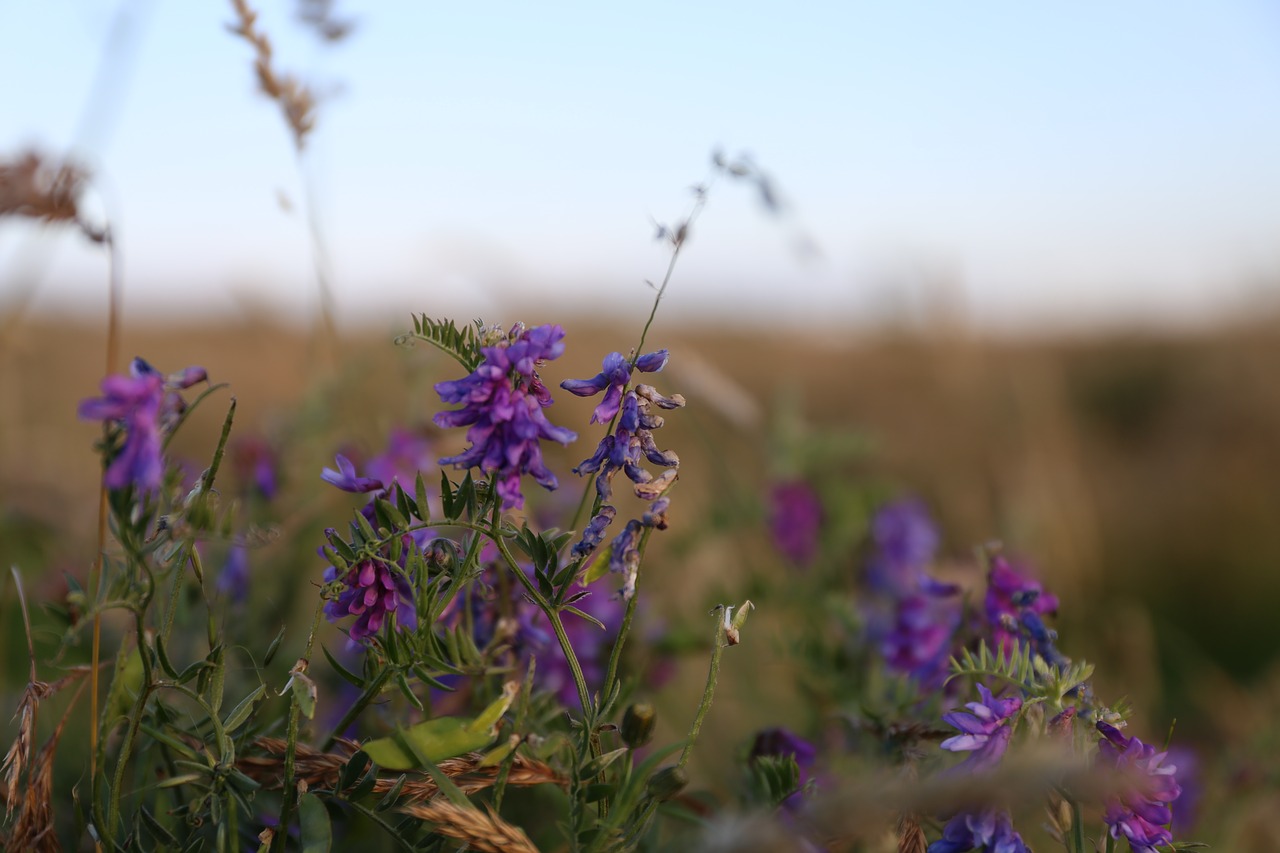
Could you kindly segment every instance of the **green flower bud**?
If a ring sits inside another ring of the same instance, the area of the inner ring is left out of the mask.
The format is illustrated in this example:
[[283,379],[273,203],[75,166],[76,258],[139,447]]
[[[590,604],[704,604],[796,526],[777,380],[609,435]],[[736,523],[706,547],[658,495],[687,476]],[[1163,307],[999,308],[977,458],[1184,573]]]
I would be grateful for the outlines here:
[[633,749],[643,746],[651,740],[656,721],[656,712],[653,706],[646,702],[638,702],[626,707],[621,724],[621,737],[626,746]]
[[648,794],[661,802],[669,800],[681,792],[688,784],[688,775],[682,768],[672,765],[664,768],[652,776],[648,781],[646,787]]

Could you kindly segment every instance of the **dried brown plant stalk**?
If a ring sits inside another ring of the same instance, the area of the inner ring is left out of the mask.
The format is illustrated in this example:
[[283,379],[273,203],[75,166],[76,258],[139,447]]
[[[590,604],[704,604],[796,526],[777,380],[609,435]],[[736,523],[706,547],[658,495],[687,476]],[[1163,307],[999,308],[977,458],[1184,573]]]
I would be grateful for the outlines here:
[[924,831],[915,815],[904,814],[899,818],[897,826],[898,844],[898,853],[925,853],[928,843]]
[[238,22],[227,26],[232,33],[246,40],[253,48],[256,54],[254,66],[261,91],[279,104],[292,134],[297,150],[302,151],[307,136],[314,127],[316,102],[311,90],[295,76],[279,72],[272,66],[273,52],[270,40],[256,25],[258,15],[245,0],[231,0]]
[[75,224],[92,242],[103,243],[109,238],[106,230],[85,222],[80,215],[80,197],[88,178],[87,171],[69,162],[55,163],[35,151],[28,151],[11,161],[0,161],[0,216],[12,215],[52,223]]
[[[13,821],[12,827],[3,838],[3,849],[43,852],[61,850],[55,831],[52,801],[53,757],[67,721],[84,687],[85,669],[79,669],[51,684],[39,681],[25,593],[18,570],[13,568],[12,573],[20,602],[29,653],[29,678],[16,714],[19,723],[17,736],[0,764],[0,771],[3,775],[3,800],[7,819]],[[80,688],[68,705],[54,732],[33,758],[32,753],[38,708],[41,701],[74,681],[81,681]]]
[[[342,769],[359,747],[356,742],[341,740],[338,752],[323,752],[302,744],[296,745],[295,776],[311,789],[336,786]],[[243,756],[237,760],[237,769],[267,787],[279,788],[282,782],[286,743],[283,739],[264,737],[256,740],[253,747],[267,754]],[[438,766],[466,794],[475,793],[494,786],[499,770],[498,766],[480,766],[483,757],[479,752],[440,761]],[[440,790],[430,776],[420,773],[379,775],[372,789],[373,794],[383,794],[391,790],[403,774],[408,777],[401,789],[400,796],[410,803],[426,801],[437,795]],[[552,784],[565,787],[568,781],[558,775],[548,765],[516,753],[506,784],[518,786]]]
[[539,853],[522,829],[508,823],[491,810],[482,811],[478,809],[458,806],[445,799],[436,799],[404,807],[398,810],[405,814],[434,824],[437,833],[462,841],[471,849],[485,853]]

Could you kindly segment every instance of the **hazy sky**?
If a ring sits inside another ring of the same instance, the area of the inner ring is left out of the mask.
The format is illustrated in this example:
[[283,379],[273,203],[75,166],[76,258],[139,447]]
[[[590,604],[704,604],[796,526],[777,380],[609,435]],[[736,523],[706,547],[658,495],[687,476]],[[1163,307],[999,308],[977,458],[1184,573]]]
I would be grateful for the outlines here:
[[[667,312],[858,320],[941,298],[961,305],[977,321],[1001,326],[1114,318],[1183,320],[1237,307],[1267,280],[1280,288],[1280,9],[1274,0],[1030,2],[886,0],[834,3],[342,3],[358,28],[338,46],[323,45],[291,17],[296,4],[271,0],[261,24],[277,43],[278,65],[310,79],[325,96],[306,158],[331,256],[342,317],[455,312],[506,321],[511,301],[551,300],[539,322],[568,307],[639,314],[649,297],[642,280],[659,277],[666,262],[651,222],[675,220],[688,206],[687,186],[705,177],[712,148],[750,152],[781,188],[790,215],[771,219],[745,186],[717,185],[671,289]],[[227,2],[44,0],[0,3],[0,157],[34,145],[54,152],[73,148],[101,174],[99,203],[110,209],[124,248],[127,310],[178,308],[203,313],[268,303],[310,312],[315,288],[297,165],[279,114],[254,88],[249,47],[226,32]],[[74,239],[32,238],[30,229],[0,228],[0,299],[18,290],[28,270],[46,265],[39,303],[102,304],[103,265]],[[802,237],[819,247],[816,258],[796,253]]]

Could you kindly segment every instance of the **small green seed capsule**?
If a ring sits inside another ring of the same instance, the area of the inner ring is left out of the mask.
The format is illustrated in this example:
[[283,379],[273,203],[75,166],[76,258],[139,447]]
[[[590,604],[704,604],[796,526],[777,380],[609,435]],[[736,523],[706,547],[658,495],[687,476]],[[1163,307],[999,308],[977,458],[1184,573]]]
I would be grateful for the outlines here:
[[688,776],[682,768],[673,765],[664,768],[652,776],[648,781],[646,787],[648,794],[661,802],[669,800],[681,792],[688,785]]
[[638,702],[626,707],[621,724],[621,736],[624,744],[633,749],[643,746],[651,740],[656,721],[656,711],[652,705],[646,702]]

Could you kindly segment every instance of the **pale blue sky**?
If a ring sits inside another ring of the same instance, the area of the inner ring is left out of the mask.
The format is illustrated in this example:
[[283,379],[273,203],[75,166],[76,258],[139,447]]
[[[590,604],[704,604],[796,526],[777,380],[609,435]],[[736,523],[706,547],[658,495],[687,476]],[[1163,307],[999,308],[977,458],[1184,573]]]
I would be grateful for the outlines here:
[[[673,286],[668,312],[855,319],[878,316],[940,287],[965,303],[970,318],[993,325],[1194,318],[1238,306],[1252,287],[1280,269],[1280,5],[1269,0],[1049,2],[611,3],[340,3],[360,27],[336,48],[316,44],[290,17],[294,3],[259,0],[282,68],[300,71],[328,93],[307,155],[333,257],[338,305],[345,317],[455,312],[509,320],[510,300],[551,300],[542,321],[564,306],[612,308],[637,315],[648,298],[641,280],[660,275],[665,258],[651,239],[650,218],[673,220],[686,208],[685,187],[704,176],[711,149],[748,150],[777,181],[795,216],[780,222],[765,217],[744,187],[717,187]],[[77,144],[99,171],[125,247],[128,309],[232,310],[261,302],[309,311],[315,300],[305,224],[278,203],[278,193],[299,200],[299,176],[278,114],[253,89],[249,48],[225,32],[229,3],[132,0],[135,42],[121,98],[93,97],[90,88],[120,0],[0,2],[0,155],[31,144],[55,151]],[[91,306],[101,293],[101,265],[72,240],[47,240],[55,248],[40,303]],[[8,289],[33,254],[26,231],[0,229],[0,288]],[[801,230],[820,246],[822,258],[802,262],[790,248]],[[91,101],[90,132],[78,131]]]

